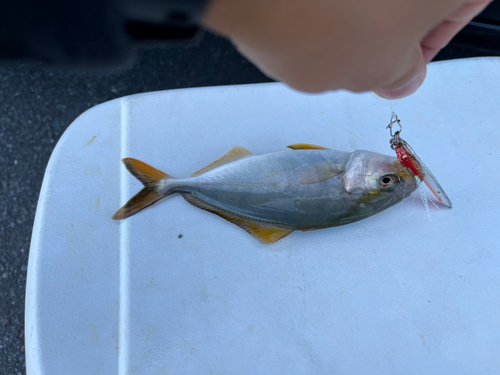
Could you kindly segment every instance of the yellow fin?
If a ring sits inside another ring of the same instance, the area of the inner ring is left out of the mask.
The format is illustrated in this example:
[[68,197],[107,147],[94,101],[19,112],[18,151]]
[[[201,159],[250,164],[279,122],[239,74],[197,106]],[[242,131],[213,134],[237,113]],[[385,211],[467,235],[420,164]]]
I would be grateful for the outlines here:
[[299,144],[295,144],[287,146],[289,148],[293,150],[306,150],[304,149],[313,150],[329,150],[331,149],[320,146],[308,144],[304,144],[300,143]]
[[129,172],[146,186],[153,186],[160,180],[173,177],[156,169],[147,164],[135,159],[129,158],[123,158],[122,161]]
[[250,234],[265,244],[271,244],[285,237],[294,231],[291,229],[280,228],[247,221],[244,221],[240,223],[233,222],[238,225],[245,230]]
[[129,217],[135,214],[145,208],[151,205],[157,201],[163,198],[164,196],[157,193],[153,188],[145,187],[138,193],[133,197],[111,217],[114,220],[121,220]]
[[251,152],[241,147],[237,146],[232,149],[227,153],[223,156],[209,165],[192,174],[192,177],[198,176],[208,171],[216,168],[222,165],[238,160],[247,156],[252,155]]
[[197,207],[215,214],[237,225],[256,238],[264,244],[271,244],[283,238],[293,232],[293,229],[285,227],[277,227],[274,223],[258,222],[252,221],[246,218],[237,216],[228,212],[222,210],[201,200],[193,195],[189,194],[183,194],[183,197],[191,204]]
[[124,158],[122,161],[129,172],[141,182],[145,187],[133,197],[111,217],[115,220],[121,220],[131,216],[161,199],[173,193],[171,191],[166,192],[161,195],[156,190],[158,181],[171,178],[173,178],[167,174],[162,172],[138,160],[130,158]]

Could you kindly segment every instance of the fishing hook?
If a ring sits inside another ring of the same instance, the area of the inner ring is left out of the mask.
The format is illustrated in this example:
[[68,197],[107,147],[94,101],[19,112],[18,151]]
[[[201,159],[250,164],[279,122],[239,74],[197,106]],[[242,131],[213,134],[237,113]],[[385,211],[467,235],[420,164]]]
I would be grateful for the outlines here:
[[[402,141],[399,136],[402,130],[402,126],[400,121],[397,115],[393,112],[392,113],[390,124],[385,128],[389,128],[391,137],[390,142],[391,147],[394,151],[396,149],[398,145],[401,145],[401,141]],[[400,130],[399,130],[394,133],[393,132],[393,125],[397,123],[400,128]]]

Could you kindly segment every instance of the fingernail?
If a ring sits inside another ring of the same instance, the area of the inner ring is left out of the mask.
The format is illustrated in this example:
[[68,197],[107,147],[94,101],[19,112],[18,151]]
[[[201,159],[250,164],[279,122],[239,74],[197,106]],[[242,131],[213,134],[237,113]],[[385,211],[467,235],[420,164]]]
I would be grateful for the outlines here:
[[422,84],[425,78],[425,71],[424,74],[419,73],[412,79],[408,82],[402,86],[394,89],[383,89],[383,88],[373,91],[378,95],[384,98],[389,99],[397,99],[405,97],[410,95],[417,91]]

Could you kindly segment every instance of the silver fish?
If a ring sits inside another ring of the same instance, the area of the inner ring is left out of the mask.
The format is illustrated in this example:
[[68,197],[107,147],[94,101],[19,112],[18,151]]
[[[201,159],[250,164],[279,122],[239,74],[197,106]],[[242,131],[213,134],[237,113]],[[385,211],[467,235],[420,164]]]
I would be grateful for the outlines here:
[[163,198],[174,193],[180,193],[191,204],[220,216],[239,226],[264,243],[269,244],[275,242],[296,230],[305,231],[345,225],[374,215],[400,202],[417,188],[417,183],[411,172],[400,164],[396,158],[368,151],[343,152],[306,144],[296,144],[287,147],[293,149],[264,155],[255,155],[241,147],[234,148],[218,160],[187,178],[176,179],[138,160],[129,158],[123,160],[127,170],[144,184],[144,188],[115,213],[112,218],[116,220],[125,219]]

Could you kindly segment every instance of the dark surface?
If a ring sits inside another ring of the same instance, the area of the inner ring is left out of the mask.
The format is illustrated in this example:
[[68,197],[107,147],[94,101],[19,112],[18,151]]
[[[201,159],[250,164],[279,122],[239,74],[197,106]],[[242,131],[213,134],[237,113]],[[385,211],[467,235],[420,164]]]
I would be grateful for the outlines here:
[[209,0],[52,0],[48,1],[30,0],[0,1],[0,59],[17,58],[29,58],[73,67],[78,66],[109,66],[125,62],[130,56],[133,50],[133,41],[147,39],[165,40],[180,39],[185,41],[197,39],[200,30],[199,23]]
[[1,1],[0,6],[0,58],[32,57],[44,61],[72,64],[79,63],[83,61],[87,64],[96,63],[109,63],[121,61],[127,58],[131,43],[124,30],[120,2],[115,0],[52,0],[48,1],[28,0],[17,0],[13,1]]
[[[143,48],[139,50],[135,61],[128,67],[112,72],[89,72],[62,70],[45,67],[37,63],[0,63],[0,282],[0,375],[21,374],[25,373],[24,336],[24,299],[26,271],[32,226],[39,192],[47,162],[58,139],[70,123],[80,114],[95,105],[122,96],[149,91],[190,87],[266,82],[271,81],[237,53],[231,45],[223,39],[207,34],[199,45],[187,47],[155,48]],[[440,53],[437,59],[491,55],[491,53],[468,48],[450,46]]]

